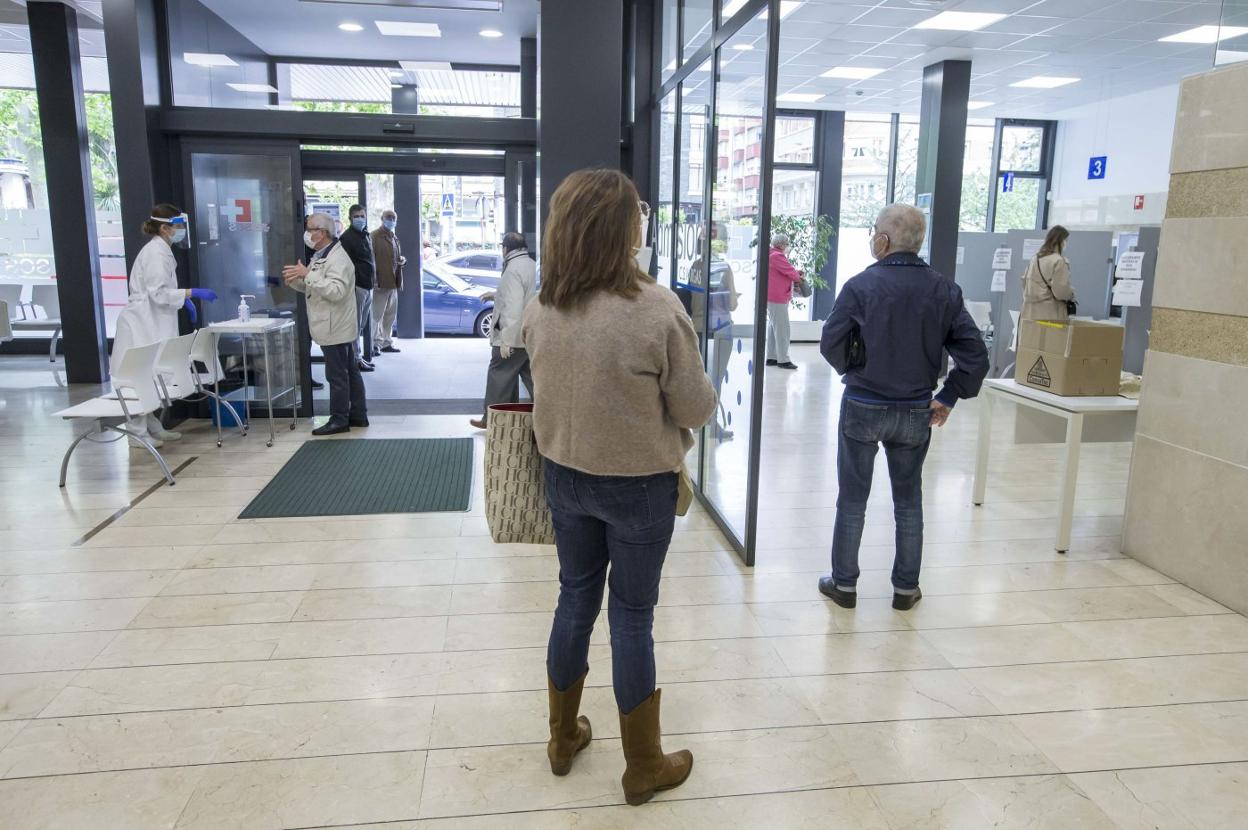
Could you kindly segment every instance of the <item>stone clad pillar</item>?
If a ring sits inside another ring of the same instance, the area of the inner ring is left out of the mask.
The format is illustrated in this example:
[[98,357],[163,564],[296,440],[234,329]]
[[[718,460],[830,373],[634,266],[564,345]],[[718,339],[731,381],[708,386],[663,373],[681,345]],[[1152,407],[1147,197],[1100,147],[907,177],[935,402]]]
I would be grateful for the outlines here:
[[1124,552],[1241,613],[1248,613],[1248,377],[1248,64],[1239,64],[1187,79],[1182,85],[1171,164],[1171,183],[1156,272],[1152,334],[1147,355],[1124,527]]

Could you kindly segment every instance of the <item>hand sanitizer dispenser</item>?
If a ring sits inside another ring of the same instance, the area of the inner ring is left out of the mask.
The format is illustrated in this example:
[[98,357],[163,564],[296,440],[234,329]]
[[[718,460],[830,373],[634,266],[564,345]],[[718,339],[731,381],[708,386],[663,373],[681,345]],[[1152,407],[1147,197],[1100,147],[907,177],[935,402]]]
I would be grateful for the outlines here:
[[240,322],[249,322],[251,318],[251,309],[247,303],[247,299],[254,299],[255,295],[242,294],[238,309],[238,318]]

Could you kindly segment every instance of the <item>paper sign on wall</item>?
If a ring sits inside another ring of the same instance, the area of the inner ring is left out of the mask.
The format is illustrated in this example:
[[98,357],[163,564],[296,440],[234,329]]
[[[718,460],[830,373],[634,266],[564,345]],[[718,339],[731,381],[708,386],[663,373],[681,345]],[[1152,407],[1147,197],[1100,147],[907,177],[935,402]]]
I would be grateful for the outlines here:
[[996,293],[1004,293],[1006,290],[1007,271],[999,270],[994,272],[991,287],[991,292]]
[[1138,279],[1127,279],[1116,282],[1114,287],[1112,303],[1117,306],[1128,307],[1139,307],[1141,304],[1143,281]]
[[965,247],[959,246],[956,250],[956,264],[961,265],[965,264]]
[[1000,269],[1009,270],[1012,266],[1012,248],[1006,247],[1001,247],[994,251],[992,267],[995,271]]
[[1143,264],[1146,252],[1140,251],[1127,251],[1120,256],[1117,272],[1118,278],[1124,280],[1141,280]]
[[1035,257],[1043,246],[1044,239],[1025,239],[1023,245],[1023,259],[1028,262]]

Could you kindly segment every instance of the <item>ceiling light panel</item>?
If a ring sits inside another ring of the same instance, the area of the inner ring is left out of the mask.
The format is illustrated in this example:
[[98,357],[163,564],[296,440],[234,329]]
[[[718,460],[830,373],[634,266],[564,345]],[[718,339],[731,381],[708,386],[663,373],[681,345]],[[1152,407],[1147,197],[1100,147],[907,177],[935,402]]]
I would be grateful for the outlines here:
[[229,87],[237,91],[247,93],[263,93],[274,94],[278,93],[278,89],[268,84],[250,83],[227,83]]
[[1052,89],[1078,83],[1081,79],[1073,77],[1047,76],[1035,76],[1030,78],[1013,83],[1011,86],[1017,88]]
[[408,72],[435,71],[444,71],[448,72],[452,71],[452,64],[449,62],[427,61],[400,61],[399,63],[402,69]]
[[946,11],[918,23],[914,28],[955,31],[976,31],[998,22],[1006,17],[1006,14],[996,13]]
[[1160,38],[1160,42],[1194,44],[1213,44],[1248,34],[1248,28],[1243,27],[1207,25],[1194,28],[1165,37]]
[[822,93],[785,93],[777,96],[777,103],[814,103],[825,97]]
[[822,73],[822,77],[826,78],[852,80],[865,80],[876,77],[884,72],[884,69],[865,67],[839,66]]
[[381,34],[386,36],[405,37],[441,38],[441,31],[439,25],[435,23],[377,20],[375,24]]
[[222,67],[239,66],[236,62],[227,55],[214,53],[207,53],[187,52],[183,54],[183,61],[192,65],[207,67]]

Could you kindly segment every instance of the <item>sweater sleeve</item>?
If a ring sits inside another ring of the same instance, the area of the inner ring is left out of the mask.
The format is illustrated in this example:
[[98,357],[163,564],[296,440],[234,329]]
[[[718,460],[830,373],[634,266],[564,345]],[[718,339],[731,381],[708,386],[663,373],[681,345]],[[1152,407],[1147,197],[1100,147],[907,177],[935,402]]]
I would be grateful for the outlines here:
[[770,269],[770,273],[795,283],[802,279],[802,275],[792,264],[789,260],[786,255],[778,251],[773,251],[773,255],[769,258]]
[[949,374],[943,387],[935,397],[937,401],[952,408],[959,399],[970,399],[978,395],[990,368],[989,357],[979,329],[965,306],[961,289],[956,289],[957,310],[943,346],[954,360],[955,367]]
[[714,414],[717,404],[716,394],[701,360],[697,336],[690,320],[682,308],[679,313],[673,313],[667,327],[665,364],[660,373],[659,382],[668,415],[674,424],[684,429],[697,429],[705,425]]

